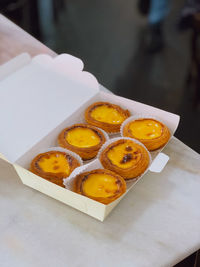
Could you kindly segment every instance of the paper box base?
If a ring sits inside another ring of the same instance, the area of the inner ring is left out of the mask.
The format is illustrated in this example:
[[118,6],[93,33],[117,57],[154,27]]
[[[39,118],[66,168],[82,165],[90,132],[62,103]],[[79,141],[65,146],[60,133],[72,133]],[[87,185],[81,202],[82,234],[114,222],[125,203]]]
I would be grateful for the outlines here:
[[105,205],[88,198],[56,185],[46,180],[41,178],[25,169],[17,165],[13,165],[16,171],[23,183],[24,184],[34,189],[66,204],[74,208],[95,218],[101,221],[103,221],[106,217],[116,205],[117,205],[121,198],[120,198],[108,205]]

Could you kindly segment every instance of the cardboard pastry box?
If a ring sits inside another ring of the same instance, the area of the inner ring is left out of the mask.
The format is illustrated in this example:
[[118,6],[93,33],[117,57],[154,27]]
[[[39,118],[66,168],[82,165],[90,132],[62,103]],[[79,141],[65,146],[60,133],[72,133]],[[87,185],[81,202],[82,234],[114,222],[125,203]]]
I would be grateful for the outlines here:
[[[34,174],[29,171],[30,162],[37,154],[50,148],[58,146],[57,141],[57,137],[61,130],[70,125],[84,121],[83,113],[86,107],[92,103],[98,101],[105,101],[117,104],[129,110],[132,115],[143,114],[149,114],[158,118],[164,122],[168,127],[173,135],[179,123],[179,116],[147,105],[102,91],[96,79],[92,74],[83,71],[83,62],[79,59],[67,54],[63,54],[53,58],[47,55],[39,55],[31,59],[28,54],[22,54],[8,62],[0,67],[0,117],[1,127],[0,150],[0,157],[12,163],[18,175],[24,184],[37,190],[62,202],[102,221],[118,203],[124,196],[107,205],[98,202],[56,185]],[[153,161],[148,171],[161,172],[169,158],[159,150],[151,154]],[[84,165],[77,170],[80,171],[93,169],[100,164],[96,158],[89,163]],[[135,185],[136,181],[128,182],[128,189],[126,193]]]

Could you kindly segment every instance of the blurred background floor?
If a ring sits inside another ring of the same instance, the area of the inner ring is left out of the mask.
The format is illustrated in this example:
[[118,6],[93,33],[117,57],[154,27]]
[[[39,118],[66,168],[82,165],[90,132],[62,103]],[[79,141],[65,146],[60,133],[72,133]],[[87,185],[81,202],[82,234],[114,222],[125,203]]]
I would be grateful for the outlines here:
[[[116,94],[126,97],[176,113],[181,115],[181,120],[176,136],[185,143],[200,153],[200,109],[194,107],[194,90],[193,86],[187,86],[186,82],[188,73],[190,66],[190,44],[191,32],[180,32],[177,25],[184,2],[183,0],[171,1],[171,10],[164,26],[165,38],[165,49],[158,54],[150,55],[145,51],[145,37],[147,33],[147,23],[146,18],[141,16],[138,12],[136,5],[137,1],[129,0],[100,0],[83,0],[69,0],[65,2],[65,9],[60,11],[59,17],[56,24],[49,16],[49,22],[45,16],[41,16],[42,20],[44,42],[51,48],[58,53],[69,53],[81,58],[85,64],[85,68],[96,76],[99,82]],[[49,1],[44,1],[41,5],[43,10],[50,8]]]

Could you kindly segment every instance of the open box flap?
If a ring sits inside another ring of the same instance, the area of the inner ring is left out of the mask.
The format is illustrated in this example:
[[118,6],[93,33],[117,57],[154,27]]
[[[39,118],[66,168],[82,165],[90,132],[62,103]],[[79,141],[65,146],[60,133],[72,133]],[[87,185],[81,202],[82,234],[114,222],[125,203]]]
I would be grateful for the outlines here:
[[96,79],[92,74],[82,71],[83,67],[83,62],[79,59],[67,54],[63,54],[54,59],[46,55],[41,55],[37,56],[28,62],[29,58],[19,57],[7,63],[0,68],[0,76],[5,77],[0,82],[0,114],[1,130],[0,151],[9,161],[14,162],[27,151],[69,116],[76,111],[79,107],[90,99],[99,92],[99,85]]
[[29,54],[28,53],[24,53],[19,55],[7,62],[0,66],[0,81],[9,75],[23,67],[31,62],[31,58]]

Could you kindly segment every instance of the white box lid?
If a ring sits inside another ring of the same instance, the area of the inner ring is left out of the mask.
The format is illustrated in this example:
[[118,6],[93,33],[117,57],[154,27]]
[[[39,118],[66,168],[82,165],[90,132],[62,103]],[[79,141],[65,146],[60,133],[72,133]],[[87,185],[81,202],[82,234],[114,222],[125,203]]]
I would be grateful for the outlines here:
[[67,54],[60,55],[53,59],[49,56],[45,55],[39,55],[32,59],[28,54],[23,54],[1,66],[0,71],[0,151],[9,161],[14,162],[34,145],[79,108],[83,104],[99,92],[99,85],[96,79],[92,74],[83,71],[83,62],[79,59]]

